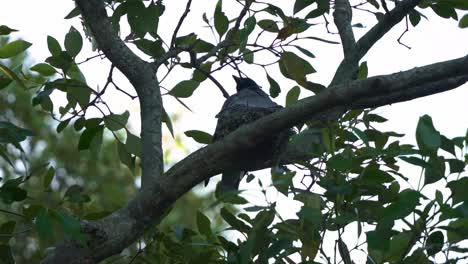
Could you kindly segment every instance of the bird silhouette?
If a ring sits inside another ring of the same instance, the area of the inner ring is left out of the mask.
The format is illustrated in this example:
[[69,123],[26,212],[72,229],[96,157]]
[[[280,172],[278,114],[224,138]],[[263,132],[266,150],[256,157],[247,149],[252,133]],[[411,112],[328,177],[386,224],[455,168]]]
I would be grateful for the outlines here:
[[[223,105],[221,110],[216,116],[218,120],[213,138],[213,142],[220,140],[241,126],[252,122],[262,117],[272,113],[283,107],[272,101],[268,94],[265,93],[252,79],[233,76],[235,80],[237,93],[229,97]],[[276,151],[280,148],[281,142],[287,142],[287,136],[282,132],[277,135],[272,136],[271,139],[267,139],[257,145],[252,149],[247,150],[244,156],[245,159],[271,158]],[[231,191],[237,191],[242,178],[247,172],[238,170],[227,170],[222,173],[222,179],[220,183],[220,190],[224,193]]]

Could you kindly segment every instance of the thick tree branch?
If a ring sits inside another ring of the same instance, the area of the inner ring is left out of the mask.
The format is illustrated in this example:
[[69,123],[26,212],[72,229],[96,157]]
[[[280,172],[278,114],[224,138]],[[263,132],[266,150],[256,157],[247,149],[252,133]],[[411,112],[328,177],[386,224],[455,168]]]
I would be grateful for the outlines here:
[[142,185],[144,190],[148,186],[156,184],[157,177],[161,175],[163,171],[163,155],[161,141],[162,136],[161,125],[162,101],[158,83],[156,79],[155,70],[150,64],[144,61],[133,53],[117,35],[106,12],[103,0],[75,0],[86,23],[89,27],[99,47],[106,56],[129,80],[137,92],[140,102],[141,113],[142,163]]
[[335,0],[335,10],[333,14],[335,25],[336,23],[343,47],[344,56],[345,58],[350,57],[353,52],[355,52],[356,44],[354,35],[351,24],[352,18],[352,10],[350,5],[349,0]]
[[[152,187],[146,194],[142,192],[124,208],[103,219],[94,222],[84,223],[85,229],[90,238],[87,249],[83,249],[69,242],[65,242],[55,250],[55,255],[49,257],[44,263],[93,263],[119,252],[135,241],[151,226],[162,218],[172,203],[197,184],[212,176],[235,166],[246,166],[242,168],[261,168],[261,162],[244,160],[241,154],[243,150],[254,146],[275,132],[291,127],[306,120],[310,120],[331,108],[340,107],[347,109],[356,108],[356,102],[360,102],[360,107],[373,107],[412,99],[417,95],[428,95],[452,89],[466,81],[468,74],[468,56],[458,59],[434,64],[389,75],[373,77],[334,86],[315,96],[303,99],[290,106],[247,125],[241,127],[220,141],[214,143],[191,154],[168,170],[160,180],[160,184]],[[269,166],[268,161],[264,161],[264,167]],[[393,98],[392,101],[385,98]]]
[[354,67],[356,61],[359,62],[366,53],[390,30],[403,19],[406,15],[418,5],[423,0],[404,0],[406,1],[398,2],[394,9],[384,15],[384,17],[362,37],[358,40],[356,49],[350,57],[345,57],[339,66],[330,85],[335,85],[340,83],[344,80],[350,80],[356,74],[356,70]]

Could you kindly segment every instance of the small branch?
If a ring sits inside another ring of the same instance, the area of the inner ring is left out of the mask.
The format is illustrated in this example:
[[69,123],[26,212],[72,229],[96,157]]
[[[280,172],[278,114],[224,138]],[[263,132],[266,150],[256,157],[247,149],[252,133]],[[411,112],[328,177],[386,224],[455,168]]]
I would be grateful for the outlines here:
[[405,21],[406,27],[404,31],[399,37],[397,40],[399,44],[409,49],[410,49],[412,48],[407,45],[401,42],[402,37],[409,31],[408,19],[409,18],[405,17]]
[[223,95],[226,99],[230,96],[229,94],[217,80],[209,73],[200,68],[197,68],[197,70],[198,70],[202,73],[214,83],[219,89]]
[[192,0],[188,0],[184,12],[180,18],[176,27],[173,33],[171,40],[170,48],[173,49],[171,48],[175,47],[175,43],[178,32],[180,29],[185,19],[190,11],[190,5],[191,7]]
[[2,209],[0,209],[0,212],[7,214],[9,214],[24,218],[27,218],[25,215],[18,213]]

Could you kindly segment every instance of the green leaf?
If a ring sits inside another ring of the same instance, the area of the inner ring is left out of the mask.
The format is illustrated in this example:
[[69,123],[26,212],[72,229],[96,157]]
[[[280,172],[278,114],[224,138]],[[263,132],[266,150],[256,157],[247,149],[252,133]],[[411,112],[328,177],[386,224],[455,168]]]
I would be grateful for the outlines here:
[[441,136],[439,132],[434,128],[431,117],[426,114],[419,119],[416,131],[416,139],[418,146],[423,153],[427,154],[431,153],[435,153],[441,145]]
[[162,118],[162,122],[165,123],[168,129],[172,136],[173,137],[174,137],[174,133],[172,123],[170,118],[165,109],[163,108]]
[[463,161],[455,159],[450,159],[446,161],[450,162],[449,163],[450,171],[450,173],[460,173],[464,171],[465,167],[465,163]]
[[51,237],[53,233],[52,219],[48,211],[48,209],[44,208],[40,208],[39,212],[35,221],[35,228],[40,240],[44,241]]
[[467,193],[468,187],[468,178],[464,177],[457,180],[448,182],[447,186],[451,191],[452,193],[453,205],[457,204],[460,202],[468,201],[468,191]]
[[315,72],[315,70],[310,63],[291,52],[283,52],[280,58],[279,63],[280,70],[282,74],[286,77],[297,81],[298,82],[306,82],[306,74],[310,74]]
[[82,109],[86,109],[87,106],[90,100],[91,93],[91,89],[85,85],[80,85],[76,86],[70,86],[67,90],[67,98],[69,102],[73,104],[77,102],[78,102],[80,106]]
[[73,58],[67,53],[69,52],[61,51],[58,55],[54,55],[50,57],[48,57],[45,61],[54,67],[61,69],[64,71],[68,71],[73,62]]
[[127,132],[127,137],[125,145],[126,149],[132,154],[138,157],[141,157],[141,152],[142,146],[141,139],[138,137],[129,132]]
[[54,38],[50,36],[47,36],[47,42],[48,48],[52,56],[58,56],[61,54],[62,50],[58,41]]
[[399,219],[401,219],[413,212],[417,205],[419,205],[419,200],[421,196],[419,192],[412,190],[407,189],[400,192],[398,200],[392,203],[384,209],[384,214],[383,218],[386,223]]
[[242,56],[246,63],[251,64],[255,63],[254,62],[254,52],[246,48],[245,50],[244,48],[243,54]]
[[117,143],[117,149],[120,161],[128,167],[133,174],[135,167],[135,159],[131,154],[125,147],[126,146],[119,141]]
[[129,115],[130,115],[129,111],[125,111],[124,113],[120,114],[112,114],[105,117],[104,118],[104,123],[107,128],[112,131],[116,131],[121,129],[125,127],[128,121]]
[[310,5],[316,2],[316,0],[296,0],[294,6],[293,10],[294,14],[298,13],[299,12]]
[[425,179],[424,183],[425,185],[437,182],[438,181],[444,177],[445,173],[445,161],[443,157],[439,156],[431,156],[429,160],[425,169]]
[[358,79],[363,79],[367,78],[368,74],[368,69],[367,62],[365,61],[361,63],[359,67],[358,74]]
[[426,241],[426,243],[425,247],[429,256],[430,256],[434,255],[442,250],[444,243],[444,236],[442,232],[440,231],[436,231],[432,233],[431,233]]
[[26,41],[22,40],[16,40],[11,42],[10,42],[0,47],[0,59],[10,58],[15,56],[19,54],[29,48],[32,44]]
[[310,51],[299,46],[293,46],[296,48],[300,51],[307,56],[311,58],[315,58],[315,55],[311,52]]
[[156,25],[157,21],[158,14],[155,14],[151,9],[147,10],[147,9],[142,1],[131,1],[126,5],[127,9],[127,19],[133,33],[135,33],[137,37],[143,38],[147,32],[153,31]]
[[228,19],[222,10],[222,0],[218,0],[215,10],[214,17],[214,24],[215,28],[218,33],[220,37],[220,38],[224,35],[227,30],[229,25],[229,21]]
[[196,81],[192,80],[185,80],[180,82],[177,85],[167,93],[171,95],[180,98],[187,98],[191,96],[200,83]]
[[12,29],[5,25],[0,25],[0,35],[8,35],[12,32],[15,32],[19,30]]
[[79,32],[72,26],[69,31],[66,35],[64,45],[65,43],[65,48],[70,55],[70,56],[75,57],[78,55],[82,48],[83,44],[83,40]]
[[224,206],[220,211],[221,217],[234,229],[244,233],[248,233],[251,228],[241,220],[240,220],[230,212]]
[[264,30],[270,32],[276,33],[279,32],[279,29],[275,21],[269,19],[265,19],[257,22],[258,26]]
[[360,178],[360,182],[362,182],[365,184],[380,184],[392,182],[394,179],[390,174],[378,168],[378,166],[372,163],[366,167],[362,173]]
[[73,8],[64,18],[65,19],[70,19],[80,15],[81,13],[79,8],[77,7]]
[[9,122],[4,121],[0,121],[0,143],[18,143],[24,141],[27,137],[34,136],[34,134],[32,131],[22,128],[19,127]]
[[37,72],[42,75],[44,76],[48,76],[52,75],[56,73],[56,71],[53,67],[48,64],[44,63],[39,63],[30,68],[30,70]]
[[212,135],[208,133],[202,131],[194,130],[190,130],[184,132],[185,135],[192,138],[197,142],[203,144],[208,144],[212,143]]
[[86,238],[82,232],[81,233],[80,221],[74,217],[71,216],[63,212],[56,212],[54,210],[52,215],[56,218],[59,223],[61,228],[65,234],[75,241],[77,241],[81,246],[85,246],[86,244]]
[[90,200],[89,196],[84,193],[83,191],[84,191],[83,187],[80,186],[75,184],[75,185],[70,186],[66,191],[64,195],[63,199],[75,204],[81,204],[89,202]]
[[96,126],[88,128],[81,134],[78,145],[78,150],[82,150],[89,149],[92,141],[95,136],[99,133],[103,131],[104,127],[103,125],[100,125]]
[[463,240],[468,239],[468,219],[466,218],[462,218],[464,219],[459,219],[454,221],[450,223],[446,229],[447,229],[447,238],[449,243],[453,244],[459,242]]
[[160,40],[153,41],[145,39],[138,39],[133,42],[137,47],[139,49],[145,53],[153,58],[157,58],[161,56],[165,53],[165,51],[162,44],[162,41]]
[[286,96],[286,107],[287,107],[297,102],[299,98],[300,94],[300,87],[298,86],[294,86],[293,88],[289,90]]
[[207,63],[202,63],[199,67],[199,69],[195,69],[192,76],[192,80],[197,82],[201,82],[205,80],[206,80],[207,77],[206,74],[209,74],[211,70],[211,65],[212,67],[213,62],[205,62]]
[[270,85],[269,92],[270,96],[273,98],[275,98],[280,94],[281,90],[281,89],[278,83],[272,78],[267,74],[267,78]]
[[43,187],[44,189],[48,189],[55,175],[55,168],[52,166],[50,166],[48,170],[45,173],[43,177]]
[[0,65],[0,73],[1,73],[12,80],[16,81],[19,86],[24,89],[26,89],[26,87],[22,80],[19,78],[17,74],[7,67],[1,64]]
[[210,222],[209,218],[199,211],[197,211],[197,217],[196,219],[198,231],[202,234],[209,238],[213,237],[213,234],[211,229]]
[[465,14],[460,20],[458,26],[461,28],[468,28],[468,14]]
[[418,25],[421,19],[421,16],[419,12],[415,10],[411,10],[409,13],[409,18],[411,23],[415,28]]
[[343,242],[341,238],[338,241],[338,248],[339,252],[344,264],[352,264],[353,262],[351,260],[349,251],[347,245]]
[[0,90],[5,88],[9,86],[9,85],[12,81],[12,79],[8,78],[7,78],[0,76]]

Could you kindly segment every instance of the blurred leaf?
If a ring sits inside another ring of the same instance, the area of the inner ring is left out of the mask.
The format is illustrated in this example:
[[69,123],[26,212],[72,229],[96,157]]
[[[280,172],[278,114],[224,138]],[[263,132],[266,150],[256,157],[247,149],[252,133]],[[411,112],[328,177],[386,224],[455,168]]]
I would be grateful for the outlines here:
[[12,234],[13,234],[15,230],[16,222],[14,221],[6,221],[8,222],[4,222],[1,226],[0,224],[0,234],[3,236],[0,236],[0,244],[8,244],[9,240],[14,236],[8,236]]
[[[17,74],[7,67],[1,64],[0,65],[0,73],[1,73],[10,79],[16,81],[19,86],[24,89],[26,89],[26,87],[22,80],[17,76]],[[8,81],[4,80],[3,82],[3,86]]]
[[15,261],[13,257],[11,247],[7,244],[0,244],[0,259],[2,262],[2,264],[15,264]]
[[35,228],[40,240],[44,241],[51,237],[53,233],[52,219],[50,215],[49,214],[48,209],[44,208],[41,208],[38,213],[37,217],[35,221]]
[[180,98],[187,98],[191,96],[200,83],[196,81],[192,80],[186,80],[180,82],[172,89],[167,93],[171,95]]
[[117,143],[117,149],[120,161],[128,167],[132,173],[134,173],[135,167],[135,159],[131,154],[125,147],[126,146],[119,141]]
[[104,127],[103,125],[99,125],[94,127],[86,128],[86,130],[81,134],[78,145],[78,150],[82,150],[89,149],[91,143],[93,138],[99,133],[103,131]]
[[211,65],[212,67],[213,62],[204,62],[206,63],[202,63],[199,67],[199,69],[195,69],[193,73],[192,80],[197,82],[201,82],[205,80],[207,78],[206,74],[209,74],[211,70]]
[[192,138],[197,142],[203,144],[208,144],[212,143],[212,135],[208,133],[202,131],[196,130],[190,130],[184,132],[185,135]]
[[295,86],[289,90],[286,96],[286,107],[287,107],[297,102],[299,98],[300,94],[300,88],[299,86]]
[[52,67],[49,65],[45,63],[39,63],[30,68],[30,70],[35,71],[44,76],[48,76],[52,75],[56,73],[56,70]]
[[8,35],[12,32],[16,32],[19,30],[12,29],[5,25],[0,25],[0,35]]
[[104,117],[104,123],[106,127],[107,128],[112,131],[116,131],[126,127],[130,113],[127,109],[124,113],[120,114],[112,114]]
[[70,56],[75,57],[78,55],[82,48],[83,44],[83,40],[79,32],[72,26],[69,31],[66,35],[64,45],[65,43],[65,48],[70,55]]
[[233,228],[243,233],[248,233],[251,228],[241,220],[240,220],[230,212],[224,206],[220,211],[221,217]]
[[55,175],[55,168],[52,166],[50,166],[46,172],[43,177],[43,187],[44,189],[48,189]]
[[132,154],[138,157],[141,157],[141,151],[142,147],[141,140],[140,138],[134,135],[129,132],[127,132],[127,137],[125,145],[126,149]]
[[72,239],[77,242],[82,246],[85,246],[86,242],[86,238],[82,232],[81,233],[80,221],[77,219],[63,212],[57,211],[53,211],[53,215],[57,220],[60,225],[60,226],[64,233]]
[[15,56],[19,54],[29,48],[32,44],[26,41],[22,40],[17,40],[10,42],[2,46],[0,46],[0,59],[10,58]]

